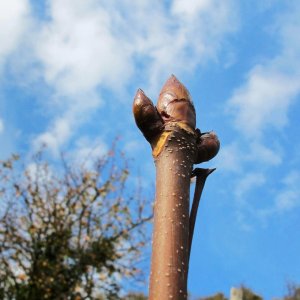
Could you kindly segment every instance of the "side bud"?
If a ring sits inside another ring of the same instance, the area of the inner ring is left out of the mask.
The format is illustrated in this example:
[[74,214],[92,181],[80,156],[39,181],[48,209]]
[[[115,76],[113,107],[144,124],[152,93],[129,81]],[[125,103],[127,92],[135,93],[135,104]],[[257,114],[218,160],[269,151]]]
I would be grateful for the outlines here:
[[209,132],[200,135],[199,140],[197,144],[197,155],[195,163],[197,164],[208,161],[214,157],[215,157],[218,152],[220,148],[220,144],[219,140],[217,136],[214,132]]
[[140,88],[136,94],[134,99],[133,106],[133,112],[136,124],[150,144],[156,136],[162,132],[163,128],[163,121],[158,112],[156,108],[151,101]]

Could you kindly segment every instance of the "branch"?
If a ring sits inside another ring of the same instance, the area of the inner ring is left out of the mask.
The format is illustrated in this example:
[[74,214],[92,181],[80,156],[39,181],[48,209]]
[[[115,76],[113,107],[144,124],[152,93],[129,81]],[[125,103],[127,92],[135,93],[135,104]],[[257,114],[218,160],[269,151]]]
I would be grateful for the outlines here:
[[192,177],[196,176],[196,182],[194,195],[189,221],[189,235],[188,256],[188,267],[189,265],[190,256],[191,250],[193,237],[195,224],[197,215],[197,213],[203,189],[207,178],[210,174],[216,170],[215,168],[211,169],[195,168],[192,173]]

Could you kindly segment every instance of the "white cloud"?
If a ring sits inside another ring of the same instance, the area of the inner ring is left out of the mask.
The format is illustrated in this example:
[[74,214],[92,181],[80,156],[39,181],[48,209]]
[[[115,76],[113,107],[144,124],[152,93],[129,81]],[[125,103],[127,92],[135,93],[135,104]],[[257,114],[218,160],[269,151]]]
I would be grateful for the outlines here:
[[300,175],[299,171],[291,171],[283,180],[284,188],[280,191],[275,200],[275,207],[274,207],[277,212],[281,212],[288,211],[297,207],[300,206]]
[[242,169],[243,156],[238,144],[237,143],[233,143],[221,147],[220,151],[215,160],[215,163],[221,171],[240,172]]
[[61,117],[55,117],[46,131],[36,138],[35,144],[46,141],[52,149],[59,148],[62,143],[67,143],[86,119],[77,117],[85,113],[86,117],[103,103],[99,94],[99,89],[106,88],[117,93],[123,90],[131,79],[135,76],[146,82],[147,90],[156,90],[160,81],[175,72],[190,72],[198,65],[209,59],[214,59],[225,36],[236,29],[236,12],[233,5],[233,0],[222,1],[222,4],[188,1],[184,4],[176,0],[170,3],[170,9],[160,1],[147,2],[135,0],[119,2],[114,0],[107,3],[91,0],[51,0],[48,5],[47,20],[40,20],[35,38],[32,60],[37,62],[40,67],[40,73],[45,82],[54,92],[51,101],[52,106],[56,106],[70,130],[61,132],[57,129],[61,124]]
[[29,182],[33,182],[38,181],[42,184],[44,184],[46,180],[47,181],[50,181],[52,176],[53,176],[53,171],[49,165],[43,165],[38,163],[32,162],[31,162],[27,164],[25,170],[28,177],[23,184],[27,185]]
[[255,199],[257,198],[257,193],[255,194],[255,198],[253,198],[253,191],[263,186],[266,182],[267,178],[262,172],[257,171],[255,172],[250,172],[246,173],[246,172],[237,179],[234,184],[233,193],[235,197],[235,206],[234,215],[237,223],[240,229],[244,231],[249,231],[253,229],[251,221],[253,216],[256,217]]
[[249,143],[247,151],[248,152],[244,151],[244,161],[259,164],[261,164],[261,166],[276,166],[280,165],[282,161],[281,152],[279,148],[278,147],[274,150],[270,149],[270,148],[265,146],[259,142],[255,141],[254,141],[250,143]]
[[30,9],[28,0],[12,0],[8,1],[1,1],[0,4],[0,68],[2,68],[8,55],[12,53],[20,44],[21,38],[27,27],[29,19],[29,15]]
[[250,173],[243,175],[243,177],[237,181],[234,192],[235,196],[243,202],[244,202],[245,199],[243,199],[247,193],[255,188],[262,186],[266,181],[264,174],[254,172],[256,173]]
[[211,6],[213,1],[203,0],[198,1],[198,0],[185,1],[183,0],[176,0],[173,2],[173,6],[172,8],[175,13],[180,14],[184,14],[189,17],[194,17],[198,14],[197,13],[205,11]]
[[232,97],[228,100],[229,108],[233,115],[236,128],[245,135],[251,138],[262,136],[265,129],[270,126],[274,128],[279,129],[288,124],[288,112],[295,99],[299,96],[300,90],[300,75],[299,71],[300,65],[300,44],[299,39],[295,38],[300,31],[300,7],[299,3],[290,4],[290,10],[279,18],[271,33],[276,35],[281,46],[281,49],[277,56],[253,67],[248,74],[246,82],[235,90]]
[[[138,1],[125,1],[121,4],[117,1],[112,1],[108,4],[90,0],[59,0],[51,0],[49,7],[49,20],[40,24],[42,29],[36,44],[37,57],[44,67],[44,76],[47,83],[53,86],[62,93],[73,94],[80,91],[93,89],[99,85],[103,85],[113,89],[124,86],[135,73],[146,78],[150,78],[150,84],[157,81],[157,75],[168,76],[173,70],[186,71],[203,62],[205,58],[211,58],[216,55],[220,44],[226,34],[236,29],[236,13],[232,1],[227,0],[218,5],[213,1],[187,1],[183,2],[176,0],[170,4],[170,10],[159,1],[154,1],[150,3]],[[141,70],[137,64],[139,59],[143,59],[147,66]]]
[[108,153],[109,149],[109,148],[106,143],[105,143],[100,139],[91,139],[90,137],[86,136],[85,137],[81,137],[77,142],[76,140],[75,146],[73,151],[69,151],[70,154],[71,152],[71,157],[74,162],[75,163],[90,169],[93,167],[93,163]]
[[274,70],[273,67],[266,66],[257,66],[252,69],[249,75],[246,83],[235,91],[233,96],[229,102],[235,116],[235,124],[237,129],[252,138],[263,135],[263,130],[268,126],[271,126],[280,129],[288,123],[288,118],[287,114],[291,104],[300,91],[300,76],[285,74],[284,70]]
[[300,195],[299,190],[285,190],[280,193],[276,199],[275,210],[279,212],[282,212],[290,210],[294,208],[299,205],[300,201]]
[[157,84],[158,78],[166,77],[170,72],[177,73],[193,71],[198,65],[216,58],[224,37],[228,34],[236,30],[238,21],[236,3],[235,1],[228,0],[220,2],[216,1],[191,1],[174,0],[171,4],[170,12],[161,17],[157,26],[153,26],[149,20],[150,43],[146,47],[146,54],[150,57],[151,61],[149,72],[150,84],[157,88]]
[[[241,217],[242,223],[249,218],[265,220],[269,216],[281,212],[287,212],[299,205],[300,190],[296,188],[299,183],[299,175],[290,175],[286,178],[286,182],[282,188],[277,184],[271,192],[266,185],[264,192],[269,198],[274,199],[272,203],[264,203],[258,204],[251,200],[251,193],[260,186],[265,185],[271,176],[272,168],[279,166],[282,162],[286,151],[280,143],[280,134],[276,135],[276,131],[282,133],[284,129],[289,123],[289,113],[292,107],[300,98],[300,42],[296,37],[300,31],[300,3],[293,2],[289,4],[288,9],[278,17],[274,25],[268,28],[268,33],[272,34],[280,45],[278,53],[272,58],[265,59],[251,68],[247,75],[245,82],[235,89],[227,104],[227,108],[233,117],[233,123],[238,133],[237,140],[234,146],[230,145],[225,149],[229,154],[233,152],[235,159],[234,164],[239,165],[241,170],[247,174],[238,180],[234,191],[237,202],[236,213]],[[271,128],[274,139],[267,135]],[[231,163],[227,154],[225,165]],[[275,197],[273,193],[278,193]]]
[[[292,170],[280,180],[275,179],[258,172],[254,172],[246,174],[240,179],[235,182],[234,194],[236,198],[235,209],[235,214],[236,220],[242,230],[251,230],[253,227],[253,223],[260,221],[262,225],[266,225],[269,219],[275,216],[299,210],[300,206],[300,172],[297,170]],[[273,182],[272,189],[264,188],[263,193],[264,197],[259,196],[259,192],[251,195],[250,193],[265,185],[270,179]]]
[[125,39],[119,39],[118,35],[115,36],[113,30],[113,16],[103,7],[92,0],[88,0],[84,1],[80,0],[51,0],[49,12],[51,18],[43,24],[36,49],[38,58],[44,67],[44,76],[46,81],[49,85],[54,86],[59,93],[66,95],[74,95],[79,92],[94,90],[98,85],[105,85],[110,87],[119,86],[119,81],[125,82],[130,76],[132,71],[132,67]]
[[2,119],[0,117],[0,135],[4,130],[4,124]]
[[74,121],[67,119],[69,118],[60,118],[56,119],[52,126],[44,133],[40,135],[35,139],[34,144],[35,149],[39,149],[40,147],[44,145],[51,150],[53,154],[57,155],[59,154],[58,152],[62,145],[68,140],[71,135],[71,126],[73,122]]
[[279,166],[282,162],[281,151],[278,147],[274,150],[254,140],[246,144],[246,146],[240,141],[236,141],[230,144],[221,147],[220,151],[218,155],[215,160],[215,164],[219,167],[217,168],[226,172],[231,171],[229,172],[240,173],[244,171],[245,165],[254,164],[260,164],[261,168],[264,167]]
[[280,183],[280,187],[276,193],[273,199],[273,203],[267,207],[262,209],[255,210],[255,215],[264,222],[270,217],[289,212],[295,210],[300,207],[300,188],[299,184],[300,180],[300,172],[297,170],[292,170],[282,179]]
[[45,131],[34,138],[33,143],[34,149],[38,149],[45,144],[51,150],[52,154],[57,155],[62,149],[62,147],[68,145],[69,142],[76,134],[81,125],[85,123],[90,117],[91,113],[102,105],[102,101],[99,95],[92,91],[93,92],[79,93],[73,97],[63,97],[65,98],[58,97],[59,100],[64,101],[53,104],[57,112],[51,123],[50,123]]
[[[124,152],[133,154],[133,153],[137,153],[141,151],[141,145],[139,141],[137,140],[129,140],[129,141],[125,143],[124,148]],[[145,142],[146,147],[147,146]]]

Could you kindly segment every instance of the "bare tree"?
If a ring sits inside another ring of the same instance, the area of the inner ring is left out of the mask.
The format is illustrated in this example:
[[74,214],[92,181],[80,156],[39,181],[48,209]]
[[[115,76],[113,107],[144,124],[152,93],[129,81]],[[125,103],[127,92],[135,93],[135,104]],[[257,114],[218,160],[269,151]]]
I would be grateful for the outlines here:
[[290,283],[289,285],[288,283],[288,294],[282,299],[287,300],[300,300],[300,287],[299,283],[298,285],[294,283]]
[[50,166],[41,153],[37,154],[31,162],[24,167],[20,161],[18,156],[14,155],[9,159],[0,163],[0,199],[1,203],[0,218],[0,299],[32,300],[51,299],[118,299],[121,282],[126,278],[138,278],[140,271],[136,265],[147,237],[144,225],[151,218],[150,214],[146,215],[145,203],[140,196],[129,196],[125,189],[125,184],[129,173],[126,161],[122,156],[112,151],[93,163],[93,167],[87,169],[84,165],[78,166],[69,164],[64,160],[61,168]]

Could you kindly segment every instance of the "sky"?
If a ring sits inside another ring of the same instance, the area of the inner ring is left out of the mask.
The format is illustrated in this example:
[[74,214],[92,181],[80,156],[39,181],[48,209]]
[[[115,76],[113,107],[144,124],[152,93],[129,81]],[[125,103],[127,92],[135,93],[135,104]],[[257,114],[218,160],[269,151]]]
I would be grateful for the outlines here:
[[300,144],[299,135],[300,117],[300,1],[258,0],[245,1],[229,0],[175,0],[161,1],[125,0],[121,1],[79,0],[12,0],[0,2],[0,159],[7,158],[11,152],[28,155],[47,143],[49,156],[57,160],[63,151],[78,161],[91,153],[96,157],[106,152],[117,135],[119,146],[131,160],[131,184],[140,175],[145,192],[153,193],[155,170],[149,146],[135,125],[132,113],[132,101],[137,89],[142,88],[155,103],[165,81],[173,73],[189,89],[197,111],[197,127],[203,131],[214,130],[222,143],[217,157],[202,167],[217,167],[216,171],[208,179],[200,206],[193,244],[188,290],[195,296],[206,296],[221,291],[228,296],[231,287],[244,284],[267,299],[283,296],[289,282],[300,283],[300,167]]

